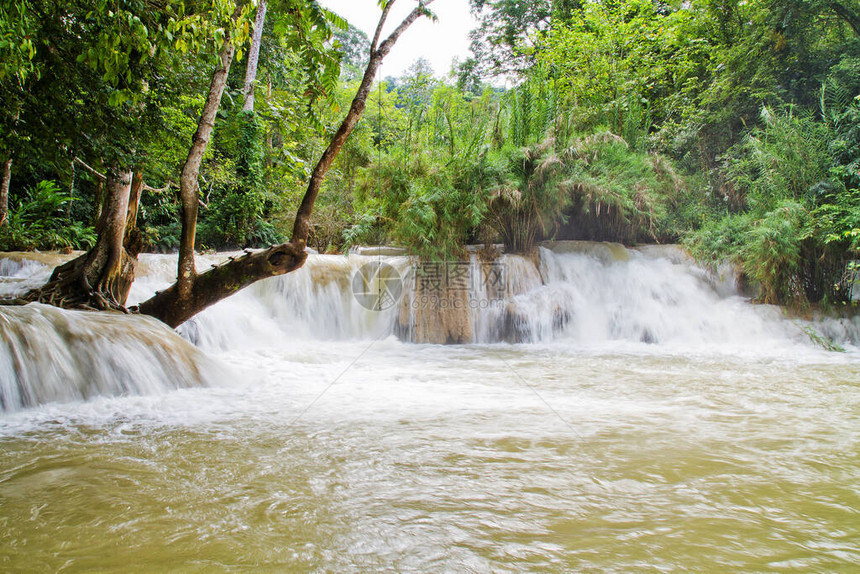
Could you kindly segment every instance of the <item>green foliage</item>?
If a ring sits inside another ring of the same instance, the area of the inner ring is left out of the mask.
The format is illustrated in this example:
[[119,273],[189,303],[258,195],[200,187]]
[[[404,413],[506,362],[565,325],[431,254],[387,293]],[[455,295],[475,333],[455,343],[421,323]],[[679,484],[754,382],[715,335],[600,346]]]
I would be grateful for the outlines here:
[[542,37],[538,60],[551,70],[565,100],[566,118],[574,131],[588,133],[602,126],[621,136],[635,149],[643,149],[653,121],[667,112],[659,108],[664,101],[659,97],[673,90],[685,73],[681,68],[690,64],[687,60],[679,61],[682,48],[678,46],[675,31],[677,12],[665,14],[657,12],[655,3],[643,0],[630,0],[623,2],[596,2],[583,4],[582,9],[572,12],[569,18]]
[[85,249],[95,245],[96,237],[94,230],[78,221],[70,221],[66,216],[66,207],[74,199],[62,191],[55,181],[41,181],[29,191],[26,198],[21,201],[10,211],[6,224],[0,227],[0,250],[23,250],[69,248]]
[[236,169],[237,175],[246,194],[260,193],[263,183],[263,171],[264,153],[261,135],[263,127],[262,122],[255,113],[251,112],[240,112],[238,118],[237,165]]
[[718,263],[724,261],[731,261],[735,263],[740,263],[740,254],[748,233],[753,226],[753,217],[749,214],[734,214],[728,213],[720,217],[707,218],[701,227],[683,238],[684,245],[691,254],[698,260],[712,263]]
[[503,167],[487,162],[482,165],[486,171],[487,176],[501,179],[496,186],[490,189],[489,210],[487,225],[501,237],[507,249],[514,252],[525,252],[531,249],[539,235],[545,235],[552,231],[563,219],[562,211],[570,201],[571,182],[565,177],[569,171],[569,165],[556,153],[554,140],[549,139],[539,144],[524,148],[506,148],[501,151]]
[[829,178],[831,157],[827,147],[832,134],[825,124],[816,120],[809,114],[800,115],[789,109],[785,112],[776,112],[765,106],[762,110],[763,126],[755,129],[739,144],[729,151],[725,173],[729,179],[747,200],[753,210],[759,212],[768,210],[777,203],[787,199],[812,203],[817,201],[816,196],[840,183]]
[[761,300],[766,303],[783,303],[804,297],[798,280],[801,263],[803,243],[811,236],[811,230],[808,225],[808,211],[798,202],[786,200],[757,220],[749,231],[741,248],[740,255],[744,272],[761,286]]
[[[526,250],[543,237],[576,238],[634,242],[683,240],[693,254],[710,262],[729,258],[761,285],[762,299],[787,304],[845,297],[839,278],[846,261],[860,256],[860,22],[854,0],[710,0],[664,3],[647,0],[470,0],[479,25],[472,35],[475,57],[447,79],[436,78],[426,61],[418,60],[402,78],[389,78],[373,90],[364,116],[332,166],[316,205],[310,240],[322,252],[357,243],[398,243],[424,258],[458,257],[467,242],[502,240],[513,250]],[[95,182],[69,163],[77,156],[103,172],[113,167],[135,168],[153,188],[176,182],[195,128],[219,45],[229,33],[241,59],[254,5],[227,0],[186,1],[11,0],[0,9],[0,159],[15,157],[11,208],[2,245],[86,246],[97,204]],[[370,41],[317,2],[281,0],[271,3],[261,51],[254,113],[238,112],[244,66],[233,65],[212,141],[201,166],[199,244],[206,248],[257,246],[280,240],[288,230],[311,169],[350,105]],[[179,233],[174,191],[143,195],[138,219],[153,247],[175,249]],[[67,195],[39,181],[52,179],[81,196],[70,205]],[[506,88],[481,85],[487,76],[504,77]]]
[[[103,172],[115,168],[140,170],[149,186],[160,187],[178,181],[218,52],[227,35],[237,47],[230,83],[240,84],[242,48],[248,36],[254,3],[219,0],[189,3],[182,0],[104,2],[100,0],[23,0],[0,10],[1,97],[6,104],[0,112],[0,159],[14,155],[13,199],[21,194],[15,188],[53,177],[83,193],[71,212],[77,222],[93,214],[95,187],[81,171],[69,167],[76,156]],[[201,172],[202,199],[211,206],[200,217],[205,243],[216,247],[254,245],[282,237],[284,214],[293,209],[295,195],[318,143],[320,106],[308,103],[331,96],[337,86],[339,57],[329,44],[332,27],[345,27],[344,21],[314,2],[286,0],[271,4],[259,78],[270,88],[258,90],[259,114],[219,122]],[[173,193],[144,194],[138,220],[150,241],[162,248],[172,244],[171,220],[179,212]],[[12,47],[3,40],[24,31],[26,61],[5,59]],[[231,117],[231,89],[228,84],[219,118]]]
[[487,173],[499,183],[491,189],[487,225],[499,235],[510,251],[528,251],[538,239],[553,237],[619,241],[627,243],[671,239],[670,218],[676,216],[672,223],[680,225],[683,219],[677,215],[687,189],[685,178],[678,174],[669,160],[658,155],[632,150],[622,138],[607,131],[574,139],[570,144],[562,146],[552,139],[524,148],[506,148],[501,151],[502,164],[483,163]]
[[376,239],[382,234],[392,241],[409,249],[411,253],[430,260],[457,258],[463,255],[465,245],[481,221],[485,204],[479,192],[465,185],[467,179],[457,176],[468,168],[457,162],[442,166],[432,163],[422,155],[411,155],[404,157],[392,156],[368,169],[359,193],[359,204],[362,214],[357,224],[346,233],[348,243],[356,243]]
[[469,34],[472,40],[471,49],[474,54],[477,67],[484,76],[497,76],[524,73],[534,61],[534,52],[531,43],[535,34],[550,27],[555,20],[561,20],[577,2],[568,0],[470,0],[472,13],[478,21],[478,27]]
[[19,85],[23,85],[30,74],[39,72],[33,61],[36,51],[36,46],[29,33],[29,29],[32,24],[27,3],[23,0],[16,0],[0,6],[0,82],[13,77]]
[[676,228],[690,224],[678,213],[687,197],[687,181],[675,168],[670,160],[655,153],[642,152],[631,148],[624,139],[609,132],[599,132],[588,136],[579,138],[564,152],[571,165],[569,180],[574,209],[570,210],[572,233],[578,237],[629,243],[673,240]]
[[835,342],[830,338],[818,332],[810,325],[799,325],[801,329],[808,337],[813,344],[827,351],[843,353],[845,352],[845,348]]
[[764,302],[802,304],[825,297],[832,301],[844,298],[846,291],[842,279],[845,262],[858,247],[856,230],[860,225],[860,193],[845,188],[844,169],[832,152],[834,142],[843,147],[835,122],[817,119],[810,114],[800,114],[791,109],[776,113],[767,107],[762,112],[762,126],[753,130],[727,154],[725,171],[728,181],[746,201],[747,212],[741,215],[728,215],[710,222],[687,239],[694,254],[712,261],[726,257],[740,264],[745,273],[761,286],[761,297]]
[[340,50],[342,54],[341,63],[341,78],[348,81],[360,78],[369,59],[370,47],[370,41],[366,34],[351,24],[345,29],[339,29],[334,31],[335,47]]

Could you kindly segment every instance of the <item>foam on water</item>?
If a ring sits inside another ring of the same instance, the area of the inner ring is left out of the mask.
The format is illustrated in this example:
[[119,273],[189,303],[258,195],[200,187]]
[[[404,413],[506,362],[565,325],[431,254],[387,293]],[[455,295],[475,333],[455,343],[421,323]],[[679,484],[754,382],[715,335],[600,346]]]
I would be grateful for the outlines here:
[[[722,353],[757,359],[805,357],[814,362],[839,360],[815,347],[814,342],[828,338],[854,352],[860,337],[860,321],[828,319],[810,323],[784,317],[779,308],[750,304],[727,283],[697,267],[678,248],[656,246],[633,251],[617,244],[562,242],[541,249],[537,258],[503,254],[494,264],[503,270],[503,282],[489,283],[485,265],[473,253],[470,263],[470,301],[490,302],[470,308],[474,343],[522,342],[573,352],[589,349],[596,352],[695,356]],[[412,286],[412,266],[407,257],[332,256],[311,255],[302,270],[259,282],[203,312],[179,328],[177,332],[210,356],[244,362],[243,356],[277,355],[288,365],[306,361],[331,342],[370,342],[409,332],[402,327]],[[4,337],[0,350],[0,387],[5,411],[56,401],[66,402],[105,396],[158,393],[169,389],[213,383],[207,358],[149,318],[73,313],[42,306],[4,309],[0,319]],[[352,278],[363,264],[382,260],[394,266],[405,280],[404,302],[382,311],[367,310],[352,294]],[[142,255],[128,304],[135,304],[175,281],[175,255]],[[12,295],[47,279],[51,266],[18,258],[0,262],[0,291]],[[231,254],[198,257],[201,270]],[[246,380],[266,378],[245,363]]]

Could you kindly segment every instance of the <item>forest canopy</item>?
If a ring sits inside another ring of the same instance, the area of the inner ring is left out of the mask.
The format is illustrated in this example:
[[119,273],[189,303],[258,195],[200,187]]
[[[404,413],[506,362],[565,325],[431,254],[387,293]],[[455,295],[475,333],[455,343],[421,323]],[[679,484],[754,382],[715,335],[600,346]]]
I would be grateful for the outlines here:
[[[478,24],[471,34],[473,58],[435,72],[422,58],[401,76],[378,79],[367,96],[366,109],[321,184],[307,243],[319,252],[339,252],[358,244],[397,244],[427,259],[462,257],[467,243],[502,243],[510,251],[527,251],[542,239],[593,239],[627,243],[680,242],[704,262],[733,261],[761,288],[761,300],[780,304],[846,300],[844,277],[860,247],[860,4],[855,0],[707,0],[688,2],[637,0],[469,0]],[[258,248],[287,241],[314,166],[338,128],[362,80],[374,40],[315,3],[304,0],[270,0],[266,18],[257,24],[258,2],[156,0],[13,0],[0,7],[0,158],[4,168],[0,201],[0,249],[93,248],[110,175],[125,169],[142,182],[136,225],[139,250],[170,251],[180,248],[182,231],[179,180],[224,40],[229,37],[235,49],[208,147],[199,162],[196,249]],[[245,102],[253,31],[262,31],[250,110]]]

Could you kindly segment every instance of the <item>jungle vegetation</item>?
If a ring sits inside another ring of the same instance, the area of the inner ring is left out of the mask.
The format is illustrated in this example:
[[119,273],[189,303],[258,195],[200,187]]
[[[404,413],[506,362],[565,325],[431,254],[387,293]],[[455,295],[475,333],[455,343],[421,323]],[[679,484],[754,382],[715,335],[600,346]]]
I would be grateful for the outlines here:
[[[463,257],[466,244],[501,243],[510,251],[528,252],[541,239],[592,239],[626,243],[680,242],[703,262],[733,261],[758,286],[761,301],[788,304],[847,301],[848,278],[860,250],[860,3],[856,0],[469,0],[479,24],[471,34],[474,57],[437,71],[421,58],[401,77],[376,78],[365,94],[366,108],[319,183],[313,214],[307,221],[307,245],[321,252],[341,252],[357,244],[395,244],[428,259]],[[140,193],[132,224],[134,251],[182,251],[184,216],[192,202],[197,210],[192,249],[240,249],[283,244],[296,236],[294,221],[320,158],[340,128],[379,43],[310,0],[239,2],[231,0],[13,0],[0,7],[0,122],[0,249],[94,249],[103,233],[111,181],[120,179]],[[235,52],[193,185],[180,182],[216,66],[228,42]],[[249,79],[254,44],[259,51]],[[425,1],[414,3],[430,17]]]

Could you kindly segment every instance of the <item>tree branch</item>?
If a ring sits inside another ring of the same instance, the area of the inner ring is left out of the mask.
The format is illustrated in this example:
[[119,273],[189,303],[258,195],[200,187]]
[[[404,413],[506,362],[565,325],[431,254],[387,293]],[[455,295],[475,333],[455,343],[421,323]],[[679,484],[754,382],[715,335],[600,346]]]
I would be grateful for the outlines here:
[[378,52],[380,59],[385,57],[390,51],[395,43],[407,28],[422,15],[430,15],[425,6],[430,5],[435,0],[419,0],[419,6],[414,9],[388,37],[379,47]]
[[860,37],[860,16],[847,6],[834,0],[829,3],[835,14],[849,24],[855,33]]
[[384,7],[375,31],[373,39],[370,47],[371,57],[377,48],[384,24],[391,9],[396,0],[389,0]]
[[247,252],[239,258],[231,258],[226,262],[196,276],[190,287],[189,295],[184,297],[179,296],[177,283],[144,302],[137,309],[140,313],[152,316],[175,328],[206,308],[250,285],[262,279],[291,272],[301,267],[308,256],[303,247],[298,247],[290,242],[259,251]]
[[103,182],[107,180],[107,177],[90,166],[78,157],[77,156],[73,158],[72,163],[77,163],[83,167],[92,174],[96,176],[99,180]]
[[176,184],[169,180],[168,180],[165,186],[161,188],[155,188],[151,187],[145,183],[142,184],[143,191],[155,193],[163,193],[168,191],[172,188],[176,186]]

